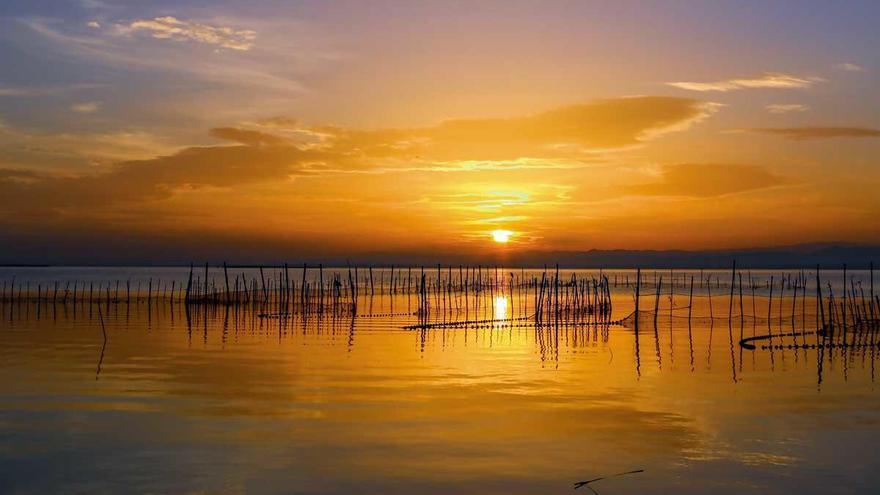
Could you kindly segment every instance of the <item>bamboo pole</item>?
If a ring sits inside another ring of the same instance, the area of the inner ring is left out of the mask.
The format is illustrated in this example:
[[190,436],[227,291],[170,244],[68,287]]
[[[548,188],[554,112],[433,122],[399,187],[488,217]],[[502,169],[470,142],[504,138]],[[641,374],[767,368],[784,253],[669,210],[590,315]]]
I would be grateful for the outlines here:
[[656,329],[657,322],[659,310],[659,304],[661,292],[662,280],[662,274],[657,281],[655,302],[654,309],[654,317],[653,317],[655,329]]
[[732,320],[733,312],[732,314],[733,309],[734,289],[735,285],[736,271],[736,262],[734,258],[732,268],[730,285],[729,304],[729,309],[728,318],[730,323]]
[[822,296],[820,274],[820,268],[818,264],[816,267],[816,280],[817,314],[817,319],[820,314],[821,316],[821,328],[824,329],[826,324],[826,321],[824,311],[824,306],[822,300]]
[[874,265],[871,261],[869,270],[870,272],[870,304],[871,316],[872,320],[876,320],[875,309],[874,284]]
[[190,301],[191,292],[193,279],[193,263],[191,263],[190,268],[186,290],[185,297],[185,303],[189,303]]
[[690,326],[691,318],[692,318],[693,300],[694,278],[692,275],[690,278],[690,290],[689,294],[688,315],[688,321]]
[[230,304],[230,288],[228,275],[227,264],[224,260],[223,267],[225,283],[226,290],[225,295],[225,304],[228,305]]

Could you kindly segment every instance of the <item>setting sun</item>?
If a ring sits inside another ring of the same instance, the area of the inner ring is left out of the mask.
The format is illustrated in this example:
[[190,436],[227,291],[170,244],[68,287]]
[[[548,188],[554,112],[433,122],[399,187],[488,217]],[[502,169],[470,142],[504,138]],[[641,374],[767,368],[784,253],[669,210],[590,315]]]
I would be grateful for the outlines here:
[[495,230],[491,232],[493,240],[498,243],[505,243],[509,242],[511,236],[512,236],[513,232],[506,230]]

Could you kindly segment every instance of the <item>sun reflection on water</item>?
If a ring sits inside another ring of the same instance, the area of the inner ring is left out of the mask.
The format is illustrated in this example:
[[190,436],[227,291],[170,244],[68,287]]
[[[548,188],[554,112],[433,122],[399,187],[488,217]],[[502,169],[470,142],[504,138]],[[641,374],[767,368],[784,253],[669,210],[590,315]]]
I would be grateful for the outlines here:
[[497,295],[499,296],[495,296],[493,303],[493,318],[497,320],[498,319],[505,319],[509,317],[508,311],[509,309],[509,301],[507,296]]

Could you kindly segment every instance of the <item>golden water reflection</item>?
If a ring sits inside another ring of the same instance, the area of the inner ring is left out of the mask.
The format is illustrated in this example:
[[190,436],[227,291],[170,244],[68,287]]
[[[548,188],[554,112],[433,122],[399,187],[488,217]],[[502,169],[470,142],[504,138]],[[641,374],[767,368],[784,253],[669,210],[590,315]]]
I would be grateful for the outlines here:
[[[0,305],[0,492],[33,493],[60,491],[113,492],[121,481],[128,492],[309,493],[484,493],[541,494],[570,492],[572,482],[634,469],[646,469],[641,475],[602,482],[599,493],[818,493],[834,489],[857,494],[880,482],[872,452],[880,437],[880,401],[874,389],[874,355],[870,348],[821,356],[816,350],[745,351],[733,344],[741,336],[765,331],[758,324],[664,317],[642,320],[638,335],[631,326],[557,325],[539,329],[513,320],[466,328],[410,331],[401,328],[417,320],[405,310],[412,302],[406,295],[384,296],[363,300],[357,320],[333,315],[285,320],[260,318],[249,308],[216,308],[188,311],[179,305],[135,303],[103,307],[108,339],[105,346],[96,309],[87,305]],[[534,301],[498,292],[452,303],[475,319],[529,315]],[[623,296],[614,317],[632,310]],[[783,334],[790,310],[783,308],[785,317],[773,331]],[[822,384],[817,384],[817,362],[825,361]],[[767,301],[754,300],[758,313],[767,313]],[[709,301],[700,301],[695,314],[707,314]],[[664,307],[679,308],[682,301],[662,300]],[[437,311],[436,320],[458,317]],[[720,298],[715,309],[729,306]]]
[[493,300],[493,319],[500,320],[509,318],[510,314],[508,308],[509,304],[509,300],[508,296],[500,295],[496,295]]

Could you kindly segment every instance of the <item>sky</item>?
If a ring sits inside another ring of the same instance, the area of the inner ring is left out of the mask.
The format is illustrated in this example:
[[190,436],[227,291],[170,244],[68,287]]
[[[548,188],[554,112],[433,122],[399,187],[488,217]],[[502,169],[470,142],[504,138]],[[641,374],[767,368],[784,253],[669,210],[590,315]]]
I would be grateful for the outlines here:
[[813,243],[880,244],[880,50],[880,2],[501,1],[463,2],[227,1],[6,0],[0,10],[0,262],[70,259],[91,263],[126,251],[145,261],[198,255],[208,245],[231,259],[361,256],[370,253],[502,253],[607,249],[728,249]]

